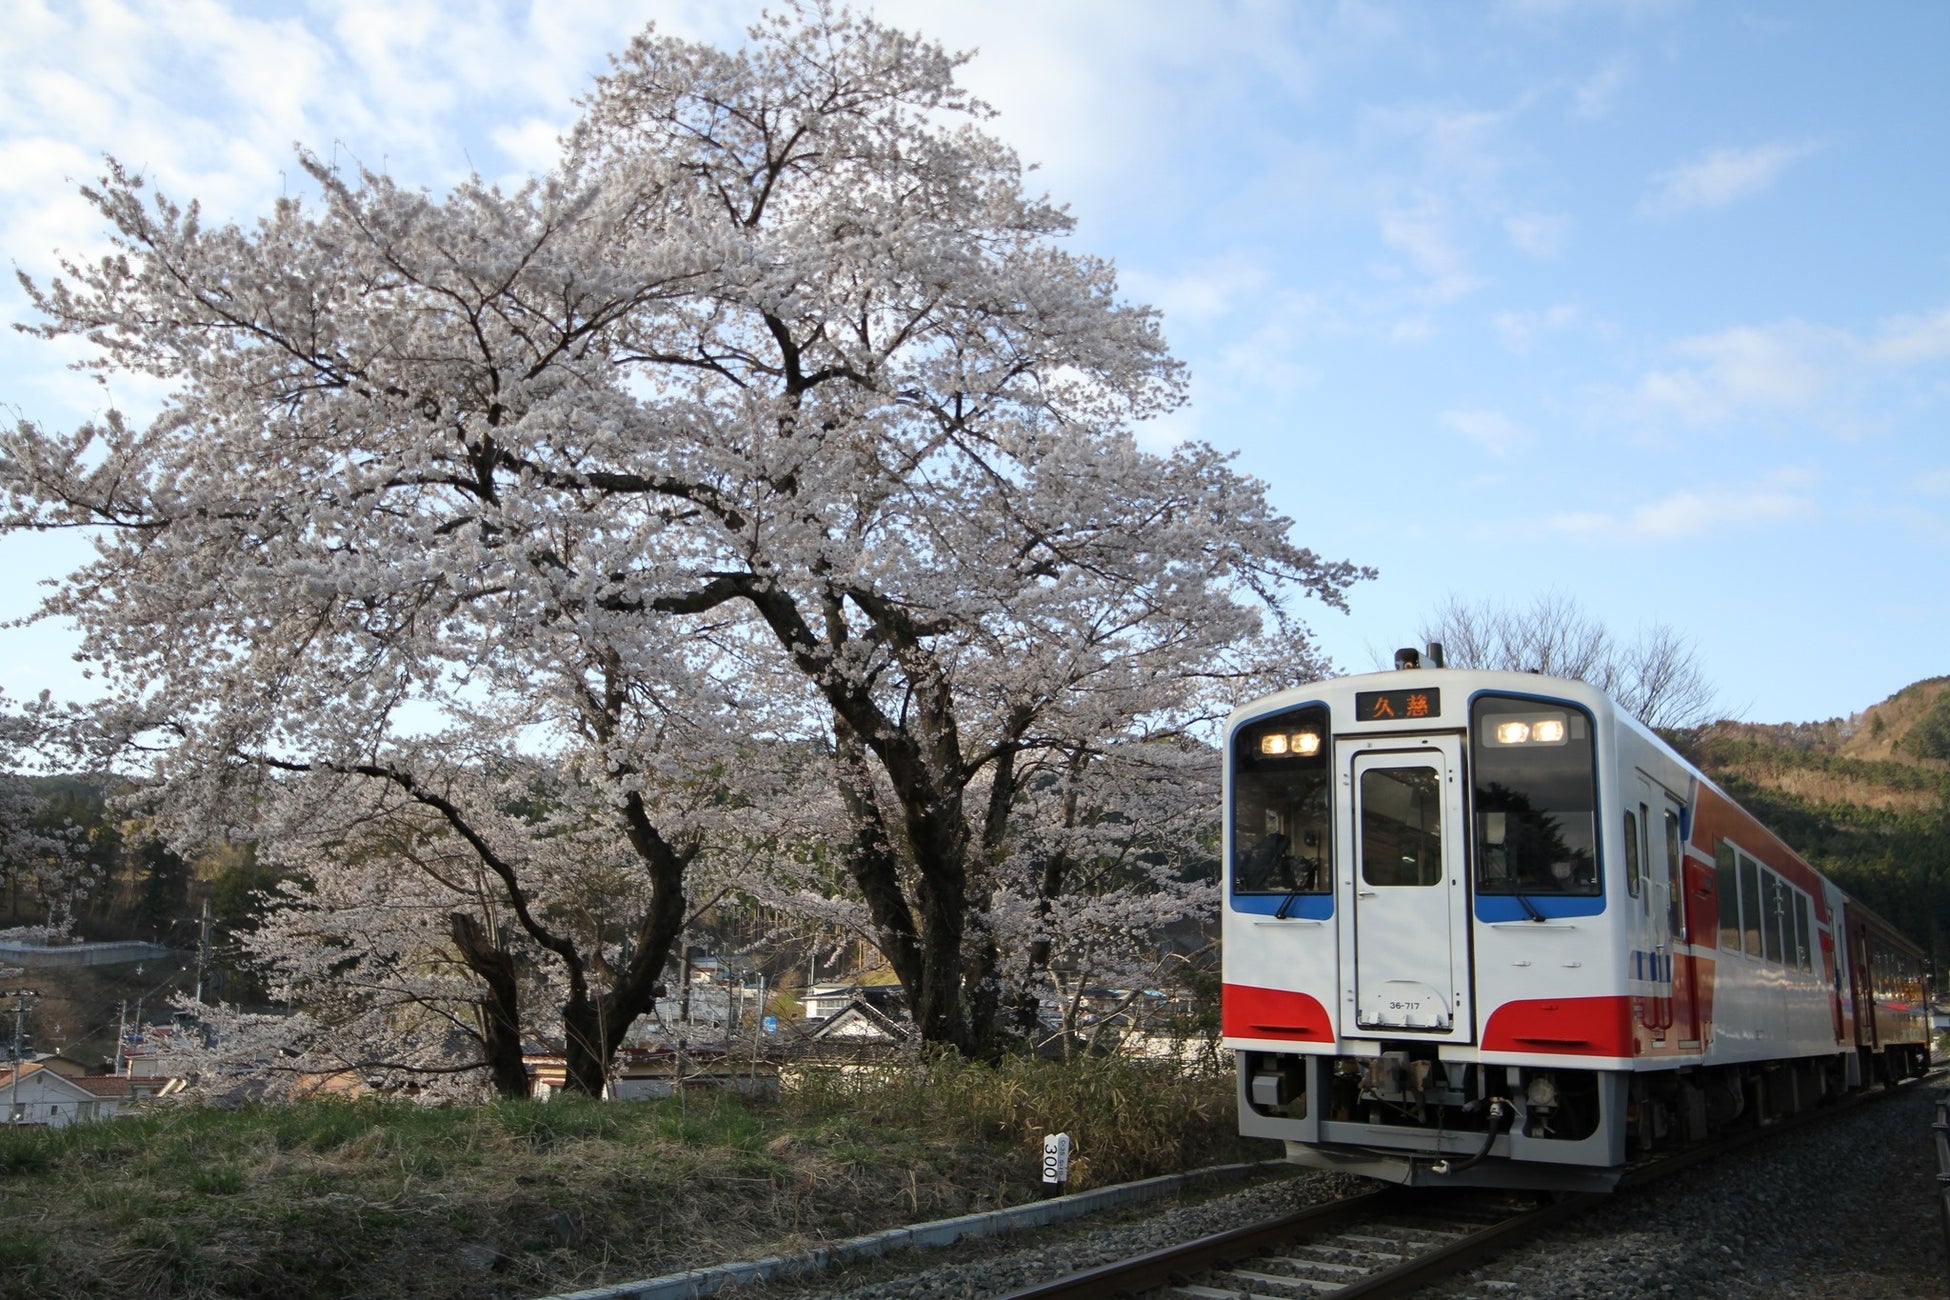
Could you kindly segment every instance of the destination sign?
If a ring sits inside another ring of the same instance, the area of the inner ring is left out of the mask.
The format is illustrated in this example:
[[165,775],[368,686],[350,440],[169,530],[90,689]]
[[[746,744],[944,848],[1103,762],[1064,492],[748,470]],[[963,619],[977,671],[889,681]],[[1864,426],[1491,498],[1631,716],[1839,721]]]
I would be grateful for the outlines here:
[[1440,714],[1440,691],[1433,689],[1360,692],[1356,694],[1356,720],[1361,722],[1380,721],[1398,721],[1433,718]]

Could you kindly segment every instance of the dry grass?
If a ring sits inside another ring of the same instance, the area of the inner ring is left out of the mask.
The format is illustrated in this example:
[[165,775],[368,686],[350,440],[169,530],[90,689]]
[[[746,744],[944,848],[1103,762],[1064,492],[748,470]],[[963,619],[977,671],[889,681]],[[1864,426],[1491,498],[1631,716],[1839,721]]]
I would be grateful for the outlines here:
[[0,1294],[48,1296],[537,1295],[788,1249],[900,1223],[1034,1199],[1042,1134],[1067,1129],[1077,1143],[1072,1186],[1124,1180],[1202,1163],[1269,1154],[1234,1139],[1229,1079],[1184,1079],[1113,1061],[1068,1067],[1014,1060],[995,1067],[947,1061],[841,1076],[812,1076],[777,1102],[757,1104],[712,1094],[620,1105],[570,1101],[436,1108],[389,1102],[319,1102],[226,1112],[187,1107],[63,1131],[0,1134]]

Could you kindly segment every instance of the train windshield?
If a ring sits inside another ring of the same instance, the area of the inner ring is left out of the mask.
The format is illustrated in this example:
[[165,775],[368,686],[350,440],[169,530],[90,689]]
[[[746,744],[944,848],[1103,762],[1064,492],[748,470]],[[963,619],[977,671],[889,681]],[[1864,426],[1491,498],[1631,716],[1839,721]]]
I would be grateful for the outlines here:
[[1309,705],[1260,720],[1235,732],[1233,743],[1232,828],[1232,888],[1235,893],[1311,894],[1328,892],[1331,884],[1330,829],[1329,715],[1325,705]]
[[1590,716],[1572,704],[1486,694],[1472,702],[1471,746],[1478,892],[1494,894],[1597,895],[1600,891],[1596,834],[1596,789],[1593,732]]

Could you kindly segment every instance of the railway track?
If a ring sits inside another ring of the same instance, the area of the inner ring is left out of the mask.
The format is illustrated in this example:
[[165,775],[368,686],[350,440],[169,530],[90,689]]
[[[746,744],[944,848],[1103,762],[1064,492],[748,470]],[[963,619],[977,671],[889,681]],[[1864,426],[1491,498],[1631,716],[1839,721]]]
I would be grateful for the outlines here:
[[1147,1295],[1180,1300],[1278,1300],[1308,1296],[1361,1297],[1402,1296],[1481,1261],[1637,1188],[1796,1128],[1820,1122],[1901,1092],[1897,1087],[1847,1097],[1832,1105],[1652,1159],[1634,1167],[1617,1193],[1572,1195],[1542,1200],[1535,1194],[1394,1187],[1312,1207],[1010,1292],[1001,1300],[1018,1300]]

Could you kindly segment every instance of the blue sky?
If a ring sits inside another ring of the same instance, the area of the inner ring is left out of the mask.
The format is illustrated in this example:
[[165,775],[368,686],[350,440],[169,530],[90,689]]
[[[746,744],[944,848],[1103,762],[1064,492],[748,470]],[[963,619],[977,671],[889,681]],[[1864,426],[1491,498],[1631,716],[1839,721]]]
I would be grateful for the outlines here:
[[[1194,437],[1237,452],[1316,551],[1378,567],[1346,615],[1318,609],[1309,622],[1343,669],[1373,668],[1445,598],[1515,601],[1564,592],[1622,634],[1661,621],[1691,638],[1731,714],[1770,722],[1856,713],[1916,679],[1950,672],[1950,266],[1950,7],[1546,0],[1472,5],[903,0],[871,7],[882,19],[978,52],[964,80],[1001,112],[994,124],[1078,218],[1076,248],[1115,258],[1128,296],[1163,308],[1168,336],[1193,373],[1190,407],[1142,433],[1151,446]],[[0,252],[33,276],[99,248],[99,231],[73,192],[110,152],[217,218],[252,219],[287,185],[295,143],[440,191],[470,170],[511,179],[544,166],[587,81],[640,26],[732,44],[759,3],[224,3],[40,5],[14,0],[0,37]],[[0,340],[0,403],[8,415],[68,426],[113,404],[142,416],[158,394],[126,379],[107,392],[61,368],[74,353],[10,333]],[[85,695],[69,634],[47,626],[0,630],[0,688]],[[0,539],[0,617],[17,617],[86,553],[76,538]],[[12,282],[0,288],[6,320],[28,317]]]

